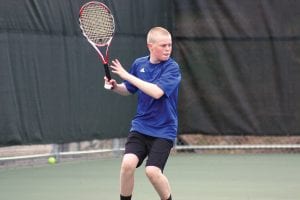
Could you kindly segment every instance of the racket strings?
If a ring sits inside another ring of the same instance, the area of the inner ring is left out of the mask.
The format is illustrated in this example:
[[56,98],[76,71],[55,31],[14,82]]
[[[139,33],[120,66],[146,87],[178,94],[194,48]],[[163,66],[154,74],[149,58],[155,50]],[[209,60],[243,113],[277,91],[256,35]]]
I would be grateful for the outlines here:
[[112,37],[114,32],[114,20],[111,14],[104,8],[97,5],[92,5],[85,7],[82,12],[80,18],[80,22],[83,30],[87,37],[93,42],[100,45],[107,44]]

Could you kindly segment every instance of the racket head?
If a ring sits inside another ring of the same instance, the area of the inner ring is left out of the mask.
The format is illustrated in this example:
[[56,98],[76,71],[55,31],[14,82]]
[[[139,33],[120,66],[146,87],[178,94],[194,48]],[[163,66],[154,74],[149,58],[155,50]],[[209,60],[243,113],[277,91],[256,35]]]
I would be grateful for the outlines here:
[[100,2],[94,1],[92,1],[87,3],[82,6],[79,12],[79,19],[80,27],[84,36],[86,37],[88,41],[96,45],[97,46],[108,46],[110,43],[113,37],[115,29],[115,24],[113,15],[111,13],[110,9],[104,4]]

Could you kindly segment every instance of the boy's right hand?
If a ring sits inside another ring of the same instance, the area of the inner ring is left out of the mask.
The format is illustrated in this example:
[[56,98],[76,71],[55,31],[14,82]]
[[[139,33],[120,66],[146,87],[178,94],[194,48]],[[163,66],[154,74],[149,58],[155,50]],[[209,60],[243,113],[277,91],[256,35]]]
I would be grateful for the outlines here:
[[116,87],[117,84],[115,80],[114,79],[108,80],[106,76],[104,76],[104,88],[110,90],[111,90],[115,87]]

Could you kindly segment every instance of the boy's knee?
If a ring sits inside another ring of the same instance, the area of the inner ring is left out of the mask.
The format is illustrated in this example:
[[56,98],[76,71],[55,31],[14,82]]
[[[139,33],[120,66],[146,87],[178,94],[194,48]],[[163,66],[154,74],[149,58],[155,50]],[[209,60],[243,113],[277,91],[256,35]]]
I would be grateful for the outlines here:
[[123,163],[122,164],[121,169],[123,172],[127,172],[132,171],[136,168],[130,163],[127,162]]
[[138,160],[136,157],[137,156],[131,155],[124,157],[123,162],[122,160],[121,171],[124,172],[133,172],[136,168]]
[[157,167],[151,166],[147,166],[145,172],[147,176],[150,180],[154,180],[158,177],[160,176],[161,172],[161,170]]

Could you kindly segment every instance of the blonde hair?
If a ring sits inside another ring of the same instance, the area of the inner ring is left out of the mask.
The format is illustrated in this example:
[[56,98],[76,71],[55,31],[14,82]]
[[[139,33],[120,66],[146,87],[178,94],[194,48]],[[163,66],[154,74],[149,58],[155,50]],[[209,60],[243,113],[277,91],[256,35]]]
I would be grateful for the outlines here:
[[147,43],[155,43],[156,41],[156,39],[158,35],[168,36],[172,37],[171,36],[170,32],[166,29],[162,27],[154,27],[150,29],[147,35]]

